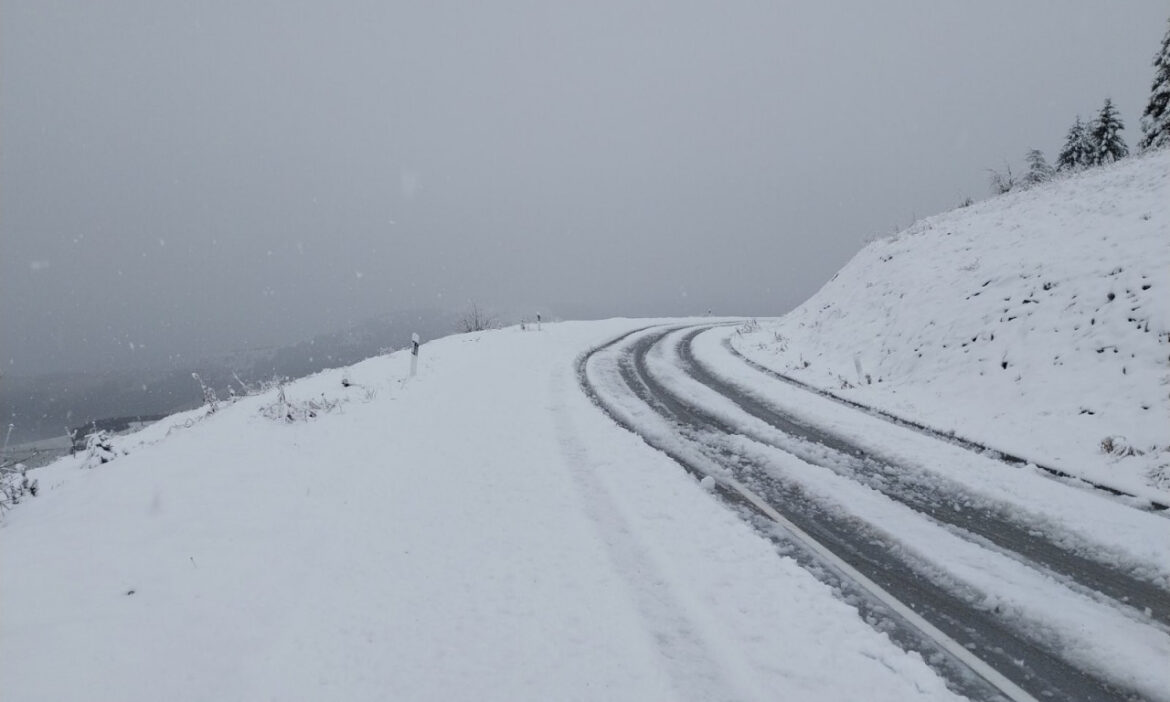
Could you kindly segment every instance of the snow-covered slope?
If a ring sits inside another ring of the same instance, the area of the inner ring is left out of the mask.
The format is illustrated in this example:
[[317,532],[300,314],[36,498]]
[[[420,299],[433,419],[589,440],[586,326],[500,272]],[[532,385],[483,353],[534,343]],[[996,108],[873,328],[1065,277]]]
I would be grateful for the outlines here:
[[811,299],[790,314],[734,341],[739,350],[754,360],[803,381],[857,401],[1125,491],[1165,501],[1170,492],[1170,153],[1165,150],[925,219],[900,234],[869,244]]
[[7,700],[478,700],[954,699],[921,658],[904,652],[728,510],[669,459],[614,425],[577,389],[573,360],[588,347],[646,323],[618,320],[455,336],[424,345],[418,377],[408,380],[409,356],[399,352],[289,384],[281,404],[275,390],[228,405],[211,415],[197,410],[116,440],[114,461],[86,470],[72,457],[37,471],[41,493],[8,512],[0,529],[0,698]]

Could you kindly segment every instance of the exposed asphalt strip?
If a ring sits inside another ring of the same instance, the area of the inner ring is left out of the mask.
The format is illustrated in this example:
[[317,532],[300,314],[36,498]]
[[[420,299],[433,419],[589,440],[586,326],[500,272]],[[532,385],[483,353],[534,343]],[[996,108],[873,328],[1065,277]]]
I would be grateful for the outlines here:
[[[857,606],[862,617],[907,650],[917,651],[955,690],[974,699],[1034,700],[1038,697],[1074,700],[1132,699],[1135,695],[1079,670],[1018,634],[992,612],[978,610],[917,572],[866,533],[863,522],[825,511],[798,486],[779,480],[763,468],[725,453],[713,455],[694,434],[722,429],[661,388],[645,369],[645,353],[666,335],[683,327],[666,327],[635,341],[630,352],[619,359],[619,374],[632,393],[678,427],[679,438],[700,445],[714,465],[704,467],[666,442],[641,434],[589,380],[587,367],[594,357],[649,328],[635,330],[586,353],[578,360],[578,380],[589,397],[619,425],[638,435],[700,479],[715,472],[715,493],[742,513],[744,507],[777,526],[761,530],[814,575],[841,591],[846,600]],[[759,516],[752,522],[760,527]]]
[[753,370],[806,391],[896,424],[915,430],[982,455],[992,456],[1006,463],[1022,466],[1033,466],[1044,473],[1063,482],[1085,487],[1126,499],[1126,504],[1138,503],[1140,509],[1161,512],[1170,511],[1170,504],[1152,499],[1140,498],[1120,489],[1088,480],[1026,458],[924,425],[837,395],[831,392],[805,383],[795,378],[762,365],[747,357],[730,343],[730,339],[725,339],[723,345],[730,353]]
[[[1009,504],[980,505],[978,509],[954,510],[952,495],[962,493],[964,487],[934,475],[926,483],[916,471],[902,469],[875,456],[867,456],[864,450],[843,437],[806,424],[775,406],[754,397],[736,385],[721,378],[710,368],[695,358],[692,347],[693,339],[706,329],[700,328],[683,336],[678,347],[684,370],[691,378],[723,396],[746,413],[786,434],[819,444],[844,454],[844,460],[828,462],[802,452],[797,455],[801,459],[828,468],[866,485],[909,507],[938,521],[977,535],[1005,550],[1043,567],[1055,574],[1136,609],[1135,616],[1146,616],[1170,626],[1170,592],[1147,580],[1137,578],[1108,565],[1076,553],[1054,542],[1028,524],[1017,520]],[[734,430],[764,444],[772,443],[765,437],[753,436],[749,429]],[[776,447],[794,454],[792,447]],[[940,494],[938,488],[944,484],[949,488]]]

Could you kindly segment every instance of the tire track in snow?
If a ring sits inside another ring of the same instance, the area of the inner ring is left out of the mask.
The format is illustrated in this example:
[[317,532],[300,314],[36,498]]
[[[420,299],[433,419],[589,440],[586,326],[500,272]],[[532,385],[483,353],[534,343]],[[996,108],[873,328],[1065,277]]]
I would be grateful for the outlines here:
[[[1066,699],[1123,699],[1133,695],[1074,667],[1034,642],[1024,639],[990,613],[972,609],[968,603],[916,574],[913,565],[888,552],[883,545],[857,536],[864,533],[864,523],[821,509],[798,484],[787,484],[757,465],[725,454],[711,457],[718,464],[708,469],[696,464],[691,453],[679,450],[679,441],[698,444],[702,450],[704,432],[735,431],[711,419],[662,388],[646,369],[646,355],[653,346],[678,327],[660,329],[635,339],[615,362],[625,392],[634,396],[656,413],[676,425],[678,436],[672,441],[646,434],[592,384],[587,368],[593,357],[626,341],[634,332],[584,355],[578,367],[583,389],[620,425],[638,434],[698,476],[711,472],[736,474],[756,496],[752,500],[737,492],[722,478],[717,490],[732,504],[751,502],[756,511],[774,510],[828,551],[887,593],[896,591],[903,600],[915,603],[915,612],[929,620],[929,626],[948,640],[942,646],[960,659],[971,660],[955,649],[957,640],[968,641],[981,657],[970,666],[974,669],[991,667],[992,675],[980,672],[986,679],[1004,674],[1011,678],[1007,685],[995,684],[1000,691],[1014,699],[1029,698],[1029,693]],[[963,681],[950,665],[938,670],[953,681]],[[939,637],[918,627],[920,641]],[[818,568],[833,567],[813,555]],[[915,628],[903,618],[900,626]],[[1011,691],[1016,684],[1028,692]],[[928,661],[937,662],[936,656],[927,655]],[[990,698],[986,692],[975,696]]]
[[[724,476],[715,483],[715,494],[777,546],[780,554],[793,559],[857,610],[861,619],[881,632],[906,651],[920,654],[930,667],[945,680],[950,688],[971,699],[983,702],[1000,702],[1011,699],[965,662],[965,656],[956,655],[865,588],[784,526],[777,523],[741,486],[733,487],[726,479],[726,464],[704,460],[699,452],[680,451],[677,443],[658,440],[643,433],[625,416],[612,397],[605,397],[589,376],[589,364],[596,356],[651,328],[647,327],[629,332],[582,355],[577,362],[578,383],[589,399],[619,426],[636,435],[664,454],[697,479],[715,475]],[[620,373],[626,383],[637,381],[627,376],[624,368]],[[627,385],[630,394],[640,397],[640,393]],[[811,535],[816,538],[822,530],[818,528]],[[1015,699],[1033,699],[1025,695]],[[666,328],[666,333],[679,327]],[[723,457],[728,464],[731,458]]]
[[[1151,582],[1133,577],[1114,568],[1063,547],[1025,522],[1016,520],[1009,504],[995,504],[991,511],[980,509],[955,510],[950,506],[965,489],[941,476],[932,476],[928,483],[915,473],[867,456],[866,451],[846,438],[806,423],[775,405],[750,395],[733,383],[719,378],[715,370],[696,359],[692,348],[695,337],[706,329],[702,328],[687,333],[679,340],[678,349],[685,373],[694,380],[717,392],[744,412],[785,434],[828,447],[842,454],[844,460],[824,461],[801,451],[801,459],[830,469],[868,486],[909,507],[938,521],[976,535],[1026,562],[1035,564],[1079,585],[1112,598],[1118,605],[1136,608],[1134,616],[1147,616],[1170,627],[1170,593]],[[762,437],[743,427],[733,430],[792,454],[792,447],[776,445],[767,437]],[[945,488],[940,500],[939,488]]]
[[1139,498],[1123,490],[1095,482],[1008,452],[981,444],[975,441],[943,432],[921,423],[912,421],[861,403],[838,396],[830,391],[821,389],[767,367],[747,357],[730,343],[730,339],[725,339],[723,344],[729,354],[753,370],[802,390],[903,427],[913,430],[940,441],[946,442],[980,455],[992,454],[1005,463],[1020,466],[1032,465],[1048,476],[1063,483],[1086,487],[1116,497],[1125,498],[1124,504],[1131,506],[1134,501],[1139,501],[1147,505],[1137,508],[1162,513],[1170,512],[1170,504],[1151,499]]
[[615,570],[625,581],[628,592],[652,637],[659,661],[673,691],[672,699],[700,702],[724,700],[764,699],[762,691],[754,690],[749,694],[739,686],[751,676],[720,653],[703,635],[707,627],[680,600],[669,581],[655,565],[653,555],[630,526],[629,520],[602,480],[592,468],[595,462],[588,448],[578,440],[563,399],[568,381],[561,376],[552,379],[552,408],[557,436],[581,498],[584,510],[605,546]]

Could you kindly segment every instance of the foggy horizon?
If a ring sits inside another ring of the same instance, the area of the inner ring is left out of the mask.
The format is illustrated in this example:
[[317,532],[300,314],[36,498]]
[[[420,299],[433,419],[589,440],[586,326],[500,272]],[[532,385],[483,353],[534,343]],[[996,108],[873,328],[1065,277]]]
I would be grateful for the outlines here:
[[1051,163],[1074,117],[1090,120],[1108,96],[1119,109],[1133,150],[1167,16],[1165,2],[1101,4],[838,3],[831,6],[505,3],[410,7],[379,3],[92,3],[5,2],[0,23],[0,371],[20,375],[123,367],[180,353],[187,358],[292,343],[405,309],[461,310],[472,302],[506,317],[540,312],[551,318],[691,315],[781,315],[816,292],[868,239],[903,229],[913,221],[989,195],[988,169],[1020,169],[1027,149],[1042,148]]

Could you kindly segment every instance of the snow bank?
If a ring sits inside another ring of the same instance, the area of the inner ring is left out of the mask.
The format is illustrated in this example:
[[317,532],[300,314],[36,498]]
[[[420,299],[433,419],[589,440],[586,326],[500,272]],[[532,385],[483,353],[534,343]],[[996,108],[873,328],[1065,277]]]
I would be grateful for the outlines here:
[[737,349],[755,361],[839,395],[1093,481],[1165,502],[1170,493],[1170,151],[1165,150],[931,217],[894,236],[868,245],[810,300],[780,320],[733,339]]

